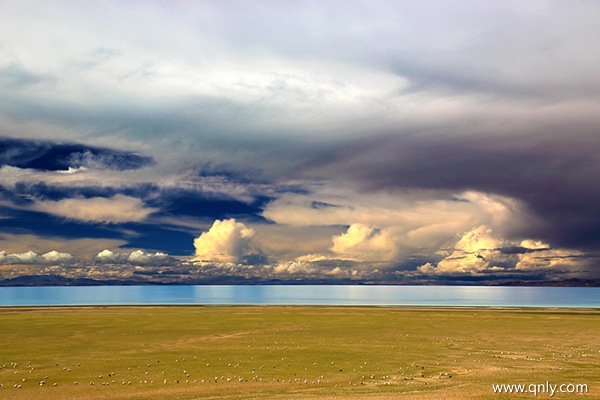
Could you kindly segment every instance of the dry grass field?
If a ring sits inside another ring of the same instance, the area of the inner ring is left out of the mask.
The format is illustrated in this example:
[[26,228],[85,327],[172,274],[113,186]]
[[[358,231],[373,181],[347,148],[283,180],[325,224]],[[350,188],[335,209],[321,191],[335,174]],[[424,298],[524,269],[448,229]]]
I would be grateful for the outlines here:
[[295,307],[273,306],[251,307],[82,307],[2,308],[0,314],[0,399],[76,399],[80,400],[119,399],[430,399],[549,398],[549,393],[494,394],[492,384],[582,383],[588,385],[588,394],[555,394],[553,398],[600,398],[600,310],[541,309],[433,308],[327,307]]

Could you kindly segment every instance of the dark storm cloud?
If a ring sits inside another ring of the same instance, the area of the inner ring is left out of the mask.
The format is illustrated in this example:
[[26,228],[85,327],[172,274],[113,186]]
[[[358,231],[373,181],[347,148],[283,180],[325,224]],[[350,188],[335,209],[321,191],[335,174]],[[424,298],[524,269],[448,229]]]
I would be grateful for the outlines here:
[[600,241],[600,165],[600,142],[595,134],[583,134],[566,130],[558,133],[545,132],[534,135],[504,135],[500,136],[468,135],[437,135],[433,138],[426,135],[387,136],[365,140],[347,146],[331,161],[323,160],[320,172],[358,183],[363,191],[396,191],[410,189],[434,189],[454,193],[471,190],[502,195],[518,199],[524,203],[528,211],[538,218],[538,223],[530,226],[527,232],[512,232],[518,235],[531,235],[548,241],[551,245],[581,248],[598,248]]
[[27,168],[46,171],[66,170],[70,167],[75,168],[85,167],[101,169],[117,170],[121,171],[137,169],[153,164],[152,158],[134,153],[111,149],[68,143],[59,143],[47,141],[6,138],[0,138],[0,165],[7,165],[22,168]]

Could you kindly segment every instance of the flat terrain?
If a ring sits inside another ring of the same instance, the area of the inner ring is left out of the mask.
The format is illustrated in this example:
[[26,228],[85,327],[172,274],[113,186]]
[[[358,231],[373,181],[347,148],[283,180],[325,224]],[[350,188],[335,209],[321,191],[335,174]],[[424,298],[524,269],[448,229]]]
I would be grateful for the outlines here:
[[[588,385],[588,394],[555,394],[554,398],[600,398],[600,310],[451,308],[307,307],[118,307],[0,308],[0,399],[355,399],[446,399],[535,398],[533,394],[493,394],[492,383],[580,383]],[[536,398],[549,398],[549,393],[540,393]]]

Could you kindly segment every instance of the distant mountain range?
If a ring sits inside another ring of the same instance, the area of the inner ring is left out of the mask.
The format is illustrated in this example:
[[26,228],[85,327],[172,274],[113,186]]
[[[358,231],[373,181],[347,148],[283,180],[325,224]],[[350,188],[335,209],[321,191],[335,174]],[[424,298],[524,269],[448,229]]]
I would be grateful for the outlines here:
[[[392,285],[419,285],[415,282],[360,282],[348,280],[327,280],[323,279],[307,280],[262,280],[254,279],[250,280],[240,277],[223,277],[207,279],[193,279],[181,281],[168,281],[170,282],[135,280],[121,280],[117,279],[101,280],[86,278],[70,278],[59,275],[23,275],[15,278],[0,280],[0,287],[19,286],[23,287],[60,286],[103,286],[126,285],[250,285],[298,285],[302,284],[319,285],[371,285],[375,284]],[[558,287],[600,287],[600,280],[578,279],[574,278],[557,281],[513,281],[500,283],[496,282],[488,284],[481,282],[474,284],[461,282],[460,285],[479,286],[535,286]],[[429,282],[425,285],[445,285],[441,282],[433,283]],[[447,285],[457,285],[457,283],[448,282]]]

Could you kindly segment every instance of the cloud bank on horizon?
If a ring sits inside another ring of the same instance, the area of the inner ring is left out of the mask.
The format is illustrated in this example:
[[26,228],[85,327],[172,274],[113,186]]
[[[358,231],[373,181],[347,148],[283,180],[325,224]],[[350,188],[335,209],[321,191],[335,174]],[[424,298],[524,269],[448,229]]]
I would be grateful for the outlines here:
[[93,277],[195,277],[261,279],[341,279],[363,281],[477,281],[599,279],[600,244],[600,50],[598,46],[600,3],[582,1],[503,2],[498,4],[475,2],[309,1],[298,3],[228,1],[224,2],[20,2],[11,0],[0,3],[0,260],[3,277],[11,277],[27,268]]

